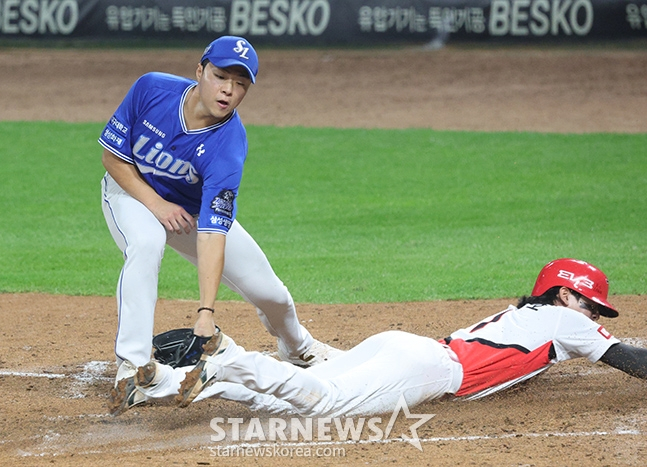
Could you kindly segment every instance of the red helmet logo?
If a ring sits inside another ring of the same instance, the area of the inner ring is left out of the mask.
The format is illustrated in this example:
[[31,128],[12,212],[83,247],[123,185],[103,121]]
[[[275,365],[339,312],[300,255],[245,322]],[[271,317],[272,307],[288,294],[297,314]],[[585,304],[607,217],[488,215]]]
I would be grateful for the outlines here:
[[540,296],[549,289],[556,286],[562,286],[567,287],[579,293],[602,306],[601,314],[608,317],[617,317],[618,313],[612,305],[607,302],[609,285],[606,275],[596,267],[586,262],[574,259],[565,258],[553,261],[545,266],[541,271],[538,277],[532,292],[532,296]]
[[587,277],[589,276],[577,276],[572,272],[564,270],[560,270],[557,275],[559,278],[563,278],[568,280],[577,288],[581,287],[585,287],[589,289],[593,289],[595,283]]

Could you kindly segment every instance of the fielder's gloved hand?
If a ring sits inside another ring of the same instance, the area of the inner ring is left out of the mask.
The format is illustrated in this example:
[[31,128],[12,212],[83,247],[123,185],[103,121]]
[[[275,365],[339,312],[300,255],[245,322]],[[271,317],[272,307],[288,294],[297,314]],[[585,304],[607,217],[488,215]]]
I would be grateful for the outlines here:
[[161,333],[153,337],[154,359],[173,368],[195,365],[199,360],[203,352],[203,345],[211,338],[197,336],[193,333],[193,329],[187,328],[180,328]]

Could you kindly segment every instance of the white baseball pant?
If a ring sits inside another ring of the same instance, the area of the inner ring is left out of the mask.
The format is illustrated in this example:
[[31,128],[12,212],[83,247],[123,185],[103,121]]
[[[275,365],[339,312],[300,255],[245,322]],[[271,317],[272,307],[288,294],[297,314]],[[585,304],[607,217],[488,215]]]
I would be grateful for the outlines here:
[[[119,361],[127,360],[136,366],[145,365],[151,358],[155,305],[157,300],[158,276],[166,244],[197,266],[196,229],[189,234],[168,232],[152,213],[141,203],[125,192],[107,173],[102,180],[103,203],[102,208],[111,235],[124,256],[124,264],[117,284],[118,327],[114,351]],[[238,222],[234,222],[227,236],[222,282],[248,302],[255,306],[260,320],[273,337],[277,337],[279,348],[291,357],[297,357],[310,348],[313,342],[312,336],[298,321],[294,302],[287,288],[274,272],[266,256],[254,240]]]
[[[462,367],[452,350],[433,339],[400,331],[388,331],[370,337],[340,356],[316,366],[304,369],[256,352],[248,352],[232,341],[222,354],[207,360],[218,366],[216,382],[204,389],[195,401],[215,396],[240,402],[256,410],[263,410],[272,413],[292,413],[312,417],[317,416],[334,417],[381,414],[393,411],[402,395],[409,407],[455,392],[459,389],[463,376]],[[180,384],[191,367],[173,369],[168,366],[158,366],[158,383],[154,388],[141,390],[149,397],[166,397],[178,393]]]

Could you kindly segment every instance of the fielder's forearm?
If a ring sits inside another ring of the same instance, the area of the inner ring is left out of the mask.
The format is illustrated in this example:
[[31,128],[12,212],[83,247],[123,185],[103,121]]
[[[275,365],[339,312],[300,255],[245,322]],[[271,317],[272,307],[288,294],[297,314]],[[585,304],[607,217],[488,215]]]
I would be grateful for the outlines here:
[[213,308],[215,303],[219,286],[222,276],[224,265],[224,255],[226,235],[217,233],[206,233],[202,232],[197,234],[198,275],[200,294],[200,307],[206,307]]

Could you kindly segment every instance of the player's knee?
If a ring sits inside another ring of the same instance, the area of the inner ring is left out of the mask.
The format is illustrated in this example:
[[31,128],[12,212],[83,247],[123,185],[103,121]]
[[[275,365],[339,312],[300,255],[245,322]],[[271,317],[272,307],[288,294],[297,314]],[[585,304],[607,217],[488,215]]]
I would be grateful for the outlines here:
[[166,242],[166,237],[164,233],[154,232],[150,232],[146,233],[142,232],[138,232],[127,237],[126,257],[136,256],[140,258],[149,258],[154,260],[161,259],[163,255]]
[[293,306],[293,300],[287,288],[281,284],[280,286],[266,287],[260,287],[256,289],[250,298],[256,307],[264,311],[268,309],[274,309],[285,310]]

